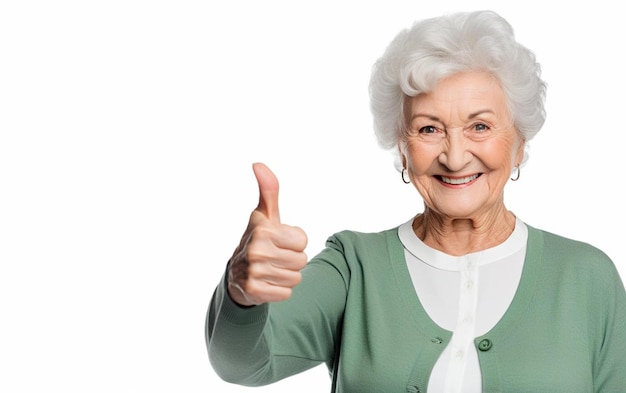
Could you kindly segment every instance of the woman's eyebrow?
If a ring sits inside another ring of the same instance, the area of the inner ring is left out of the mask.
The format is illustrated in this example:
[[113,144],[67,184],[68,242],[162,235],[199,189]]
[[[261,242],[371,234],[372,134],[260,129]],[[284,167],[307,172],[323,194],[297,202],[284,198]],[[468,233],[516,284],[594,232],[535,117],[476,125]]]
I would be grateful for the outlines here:
[[[412,121],[417,118],[422,117],[423,117],[429,120],[441,122],[440,118],[437,117],[437,116],[424,113],[417,113],[411,116],[411,121]],[[481,115],[486,113],[489,114],[495,114],[494,110],[488,109],[482,109],[471,113],[468,117],[468,119],[473,119]]]
[[437,116],[426,114],[418,113],[411,116],[411,121],[419,117],[423,117],[433,121],[441,122],[441,121]]
[[468,117],[468,119],[472,119],[486,113],[492,114],[496,114],[495,113],[493,110],[489,109],[484,109],[471,113]]

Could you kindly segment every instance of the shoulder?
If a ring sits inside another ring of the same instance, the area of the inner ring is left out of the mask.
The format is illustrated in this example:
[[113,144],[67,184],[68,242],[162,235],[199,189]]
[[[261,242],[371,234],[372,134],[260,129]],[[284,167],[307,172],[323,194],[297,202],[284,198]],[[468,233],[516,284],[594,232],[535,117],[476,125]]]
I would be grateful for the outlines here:
[[389,229],[378,232],[363,232],[348,230],[338,232],[329,237],[326,242],[327,247],[338,249],[345,251],[353,250],[354,251],[363,250],[388,253],[388,247],[394,247],[398,241],[398,227]]
[[529,244],[533,238],[541,238],[545,253],[557,256],[561,259],[570,259],[574,261],[588,258],[593,260],[606,261],[610,258],[600,249],[586,242],[569,238],[547,231],[535,228],[531,226],[527,225],[529,232]]
[[364,270],[363,268],[371,269],[377,266],[382,266],[389,265],[393,259],[398,257],[402,251],[402,247],[398,237],[398,229],[397,227],[377,232],[363,232],[348,230],[341,231],[334,234],[327,239],[325,248],[309,263],[331,265],[336,269],[342,272],[343,275],[350,275],[351,272]]
[[589,279],[593,280],[594,277],[602,280],[611,280],[619,279],[619,274],[615,265],[608,255],[600,249],[586,242],[569,238],[547,231],[538,229],[527,225],[529,233],[528,244],[529,252],[536,251],[540,251],[545,269],[551,270],[561,275],[567,272]]

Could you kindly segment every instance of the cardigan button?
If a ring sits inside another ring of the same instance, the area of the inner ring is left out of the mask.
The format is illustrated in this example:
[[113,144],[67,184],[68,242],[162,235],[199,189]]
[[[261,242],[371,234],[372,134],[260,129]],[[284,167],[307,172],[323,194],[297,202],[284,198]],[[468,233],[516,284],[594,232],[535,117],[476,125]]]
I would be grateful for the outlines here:
[[408,386],[406,390],[407,393],[420,393],[420,391],[418,387],[416,386]]
[[489,351],[492,347],[493,346],[492,342],[488,339],[484,339],[480,341],[478,345],[479,350],[485,352],[485,351]]
[[434,337],[430,339],[431,342],[435,344],[441,344],[443,343],[443,339],[442,339],[438,337]]

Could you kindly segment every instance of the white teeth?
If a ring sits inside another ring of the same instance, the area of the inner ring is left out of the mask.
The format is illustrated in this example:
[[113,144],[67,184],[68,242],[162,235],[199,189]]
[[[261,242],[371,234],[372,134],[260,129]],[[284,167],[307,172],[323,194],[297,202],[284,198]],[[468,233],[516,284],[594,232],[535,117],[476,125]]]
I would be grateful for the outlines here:
[[474,175],[461,178],[451,178],[443,176],[441,176],[442,181],[446,183],[454,185],[458,185],[468,183],[472,181],[478,177],[480,175],[476,174]]

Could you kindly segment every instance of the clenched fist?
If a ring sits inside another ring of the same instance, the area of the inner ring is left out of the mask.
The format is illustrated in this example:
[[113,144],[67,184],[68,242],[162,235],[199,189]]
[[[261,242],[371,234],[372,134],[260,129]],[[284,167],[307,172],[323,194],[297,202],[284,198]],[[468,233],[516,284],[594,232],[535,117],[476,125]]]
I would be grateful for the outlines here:
[[307,257],[304,251],[307,244],[307,236],[302,229],[280,223],[278,200],[279,183],[277,179],[270,169],[262,163],[255,163],[253,168],[259,187],[259,204],[252,213],[246,230],[228,265],[228,293],[238,305],[247,306],[286,300],[291,296],[292,290],[301,280],[300,270],[304,268],[307,262]]

